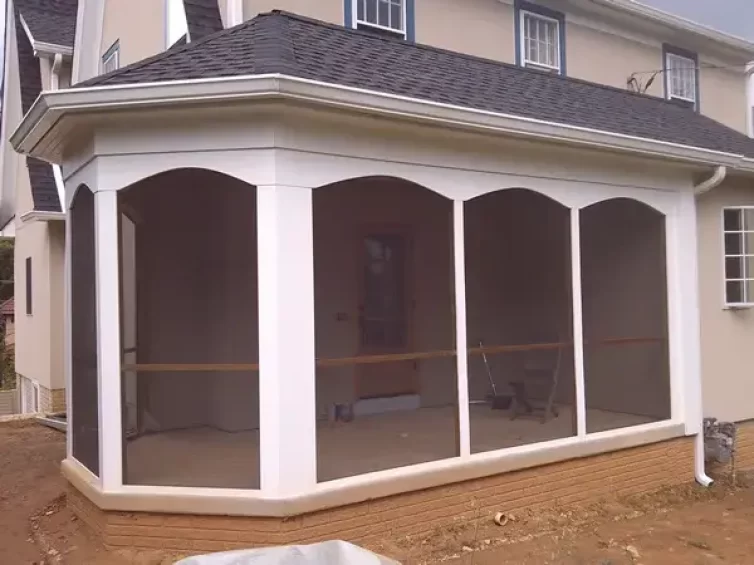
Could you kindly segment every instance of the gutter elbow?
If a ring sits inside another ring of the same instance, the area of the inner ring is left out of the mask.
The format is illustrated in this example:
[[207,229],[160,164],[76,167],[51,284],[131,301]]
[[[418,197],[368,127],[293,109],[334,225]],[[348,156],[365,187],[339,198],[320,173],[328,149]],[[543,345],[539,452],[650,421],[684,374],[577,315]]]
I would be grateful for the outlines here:
[[697,196],[701,195],[717,187],[723,182],[727,175],[727,166],[717,166],[712,174],[709,178],[694,186],[694,194]]
[[705,456],[704,433],[700,431],[695,437],[695,479],[702,487],[708,487],[712,485],[713,479],[706,474],[705,463]]

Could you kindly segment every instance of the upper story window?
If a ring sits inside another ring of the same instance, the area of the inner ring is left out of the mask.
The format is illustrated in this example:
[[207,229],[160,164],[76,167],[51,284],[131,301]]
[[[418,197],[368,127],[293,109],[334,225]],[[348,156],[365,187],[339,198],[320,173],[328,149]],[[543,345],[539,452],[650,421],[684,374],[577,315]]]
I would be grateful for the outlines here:
[[405,0],[355,0],[356,6],[356,26],[360,27],[364,26],[397,33],[405,36]]
[[726,306],[731,307],[754,306],[754,207],[725,207],[723,211],[725,302]]
[[535,4],[522,0],[516,2],[517,61],[520,65],[562,74],[565,72],[565,57],[564,46],[565,20],[563,14]]
[[665,46],[664,59],[665,91],[667,99],[681,101],[696,107],[698,100],[698,57],[694,54]]
[[345,0],[346,24],[351,27],[362,29],[367,29],[413,40],[414,36],[414,0]]
[[116,41],[105,53],[102,58],[102,73],[108,73],[112,71],[117,70],[120,66],[119,54],[120,50],[119,45],[119,41]]

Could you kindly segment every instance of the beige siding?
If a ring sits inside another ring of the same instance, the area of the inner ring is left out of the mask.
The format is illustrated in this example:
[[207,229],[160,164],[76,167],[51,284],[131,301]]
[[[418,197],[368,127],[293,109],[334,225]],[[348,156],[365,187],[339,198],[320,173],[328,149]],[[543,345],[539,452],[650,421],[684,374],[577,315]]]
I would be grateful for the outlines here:
[[515,44],[514,13],[513,7],[495,0],[475,0],[473,9],[469,9],[469,3],[452,0],[416,0],[416,42],[432,45],[463,53],[511,63],[515,63]]
[[713,68],[705,67],[704,60],[700,71],[699,88],[700,92],[699,97],[701,112],[706,115],[730,127],[745,133],[747,129],[746,102],[746,79],[743,67],[728,69]]
[[314,18],[336,24],[343,25],[344,21],[344,4],[342,0],[244,0],[244,19],[250,19],[261,13],[267,12],[275,9],[279,9]]
[[[23,376],[36,380],[42,385],[51,388],[51,342],[50,338],[51,308],[49,287],[50,283],[49,272],[50,241],[47,222],[34,222],[19,226],[16,237],[15,252],[15,299],[19,305],[16,318],[16,371]],[[28,256],[32,258],[32,287],[33,309],[32,315],[26,315],[26,292],[25,261]]]
[[729,181],[698,199],[698,220],[702,370],[704,415],[722,419],[738,421],[754,418],[754,379],[752,375],[754,360],[754,310],[724,310],[723,277],[722,210],[723,206],[754,205],[754,182]]
[[161,52],[165,49],[166,27],[166,21],[165,2],[153,0],[106,0],[101,44],[100,49],[100,58],[116,41],[120,41],[120,66],[126,65]]
[[[632,73],[643,73],[662,69],[662,46],[659,40],[654,45],[623,37],[576,22],[568,21],[566,28],[566,68],[569,76],[624,89],[627,87],[627,81]],[[663,96],[663,81],[660,73],[647,92],[652,95]],[[641,78],[645,83],[652,74],[641,74]]]

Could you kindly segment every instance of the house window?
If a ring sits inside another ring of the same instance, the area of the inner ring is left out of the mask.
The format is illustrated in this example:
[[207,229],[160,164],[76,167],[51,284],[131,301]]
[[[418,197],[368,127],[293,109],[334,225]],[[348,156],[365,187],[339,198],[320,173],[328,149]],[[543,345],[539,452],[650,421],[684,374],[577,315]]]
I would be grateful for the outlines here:
[[371,30],[404,37],[413,40],[413,0],[346,0],[346,8],[347,22],[350,18],[351,27]]
[[32,315],[32,271],[32,261],[31,257],[27,257],[25,261],[25,275],[26,307],[26,315]]
[[116,41],[105,53],[102,58],[102,73],[108,73],[118,69],[120,67],[119,54],[119,41]]
[[697,100],[698,62],[695,53],[679,52],[666,47],[664,64],[665,76],[665,83],[666,99],[681,101],[696,106]]
[[725,302],[727,306],[735,307],[740,306],[754,306],[754,207],[723,208],[723,225],[725,273]]
[[564,73],[565,62],[564,47],[564,34],[565,22],[563,14],[528,2],[521,1],[516,3],[517,15],[516,19],[517,41],[517,60],[520,65],[556,73]]

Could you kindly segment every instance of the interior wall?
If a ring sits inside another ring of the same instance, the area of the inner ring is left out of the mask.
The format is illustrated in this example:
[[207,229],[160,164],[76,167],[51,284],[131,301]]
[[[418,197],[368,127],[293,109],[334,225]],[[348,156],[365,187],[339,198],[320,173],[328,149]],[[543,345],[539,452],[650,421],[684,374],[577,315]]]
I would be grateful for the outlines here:
[[[598,203],[581,211],[582,302],[585,345],[585,382],[587,407],[623,412],[658,418],[670,418],[670,392],[667,329],[667,293],[665,249],[665,217],[642,203],[626,199],[616,199]],[[607,347],[594,345],[595,341],[613,338],[636,338],[661,338],[659,343],[625,344]]]
[[[121,193],[121,211],[129,212],[136,221],[137,353],[138,363],[224,363],[258,363],[258,335],[256,257],[256,192],[253,187],[230,177],[203,170],[178,170],[145,180]],[[210,426],[229,431],[257,429],[259,425],[258,371],[238,372],[186,372],[140,373],[138,377],[138,405],[146,428],[163,430],[200,426]]]
[[[570,210],[544,196],[524,189],[511,189],[488,194],[465,204],[468,347],[478,347],[481,340],[486,345],[501,345],[567,342],[572,336],[570,245]],[[488,356],[499,394],[509,394],[513,391],[505,384],[520,379],[528,353],[507,353]],[[482,401],[491,391],[482,356],[472,355],[469,359],[469,399]],[[563,350],[556,401],[572,403],[574,395],[572,347]]]
[[[316,353],[318,359],[357,356],[359,352],[359,294],[360,290],[362,241],[368,230],[407,228],[412,245],[409,278],[413,280],[408,298],[412,307],[410,351],[434,351],[454,349],[452,234],[452,202],[426,189],[400,180],[375,178],[354,180],[316,189],[314,193],[314,222]],[[449,357],[417,361],[413,368],[419,381],[422,406],[437,406],[455,403],[456,395],[455,358]],[[355,380],[359,366],[317,369],[317,398],[318,414],[322,417],[333,403],[356,401]],[[383,364],[384,370],[389,371],[392,364]]]

